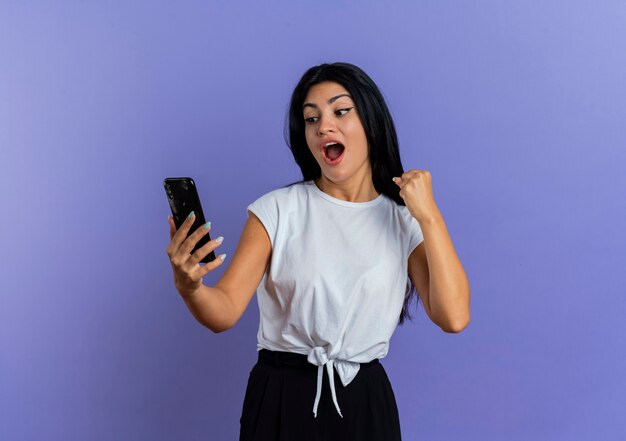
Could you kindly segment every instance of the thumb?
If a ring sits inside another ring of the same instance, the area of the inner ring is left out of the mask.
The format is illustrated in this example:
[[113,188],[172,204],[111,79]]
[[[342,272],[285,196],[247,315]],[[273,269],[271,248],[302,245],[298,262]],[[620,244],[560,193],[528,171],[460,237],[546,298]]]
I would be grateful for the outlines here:
[[392,180],[398,185],[400,185],[402,180],[402,178],[400,177],[393,177]]
[[168,215],[168,221],[169,227],[170,239],[172,239],[176,232],[176,228],[175,223],[171,215]]

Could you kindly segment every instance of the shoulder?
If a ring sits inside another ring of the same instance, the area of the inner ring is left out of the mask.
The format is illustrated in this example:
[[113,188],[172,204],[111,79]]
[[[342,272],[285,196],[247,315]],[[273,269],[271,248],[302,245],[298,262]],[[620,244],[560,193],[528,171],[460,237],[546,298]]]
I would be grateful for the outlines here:
[[299,181],[269,191],[261,196],[260,198],[273,199],[287,197],[305,193],[307,189],[308,181],[303,182]]
[[306,188],[307,182],[298,182],[294,183],[278,188],[269,191],[265,193],[258,197],[256,201],[265,201],[263,202],[286,200],[294,197],[295,196],[300,196],[306,192]]
[[397,215],[400,220],[407,223],[411,221],[413,218],[408,209],[405,205],[401,205],[396,202],[392,199],[388,197],[388,203],[391,207],[391,208]]
[[421,228],[418,221],[416,220],[405,205],[401,205],[390,199],[393,210],[397,213],[397,217],[401,226],[403,230],[408,231],[416,231],[419,235],[421,232]]

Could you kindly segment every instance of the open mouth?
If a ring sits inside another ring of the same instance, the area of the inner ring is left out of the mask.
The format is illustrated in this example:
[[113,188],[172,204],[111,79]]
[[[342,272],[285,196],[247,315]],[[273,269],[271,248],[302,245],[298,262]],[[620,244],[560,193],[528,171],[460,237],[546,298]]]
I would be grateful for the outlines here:
[[323,153],[325,159],[329,162],[333,163],[337,161],[343,154],[345,150],[345,148],[341,143],[331,142],[324,146]]

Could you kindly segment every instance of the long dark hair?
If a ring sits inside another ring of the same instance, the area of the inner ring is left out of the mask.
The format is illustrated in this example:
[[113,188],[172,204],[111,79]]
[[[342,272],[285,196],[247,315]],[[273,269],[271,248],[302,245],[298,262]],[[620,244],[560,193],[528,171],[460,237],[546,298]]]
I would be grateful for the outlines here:
[[[325,63],[309,68],[304,74],[294,89],[285,121],[285,139],[303,176],[302,180],[286,185],[291,185],[320,178],[322,173],[319,165],[310,151],[305,138],[305,124],[303,114],[304,99],[312,85],[327,81],[335,82],[343,86],[350,94],[354,102],[368,142],[368,149],[372,173],[373,185],[378,192],[386,195],[400,205],[406,205],[399,193],[399,188],[391,179],[395,176],[401,176],[403,169],[400,157],[396,131],[392,118],[381,92],[371,78],[357,66],[348,63],[336,62],[331,64]],[[419,304],[419,298],[413,283],[409,277],[403,306],[399,321],[400,326],[407,317],[410,321],[409,305],[414,297]]]

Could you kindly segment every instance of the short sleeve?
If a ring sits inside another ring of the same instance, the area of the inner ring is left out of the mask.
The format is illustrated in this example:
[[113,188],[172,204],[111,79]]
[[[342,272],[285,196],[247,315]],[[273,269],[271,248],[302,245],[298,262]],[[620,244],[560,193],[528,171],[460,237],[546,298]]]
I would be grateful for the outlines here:
[[409,257],[414,250],[424,239],[422,231],[418,221],[413,216],[405,205],[396,205],[396,207],[399,211],[401,219],[401,226],[403,241],[407,246],[408,251],[407,255]]
[[424,239],[422,231],[418,221],[412,216],[410,216],[409,225],[409,256],[414,250]]
[[276,235],[278,220],[278,206],[274,192],[270,192],[262,196],[247,206],[247,211],[251,212],[258,217],[266,230],[273,248],[274,246],[274,240]]

